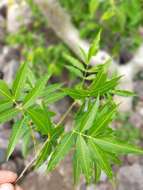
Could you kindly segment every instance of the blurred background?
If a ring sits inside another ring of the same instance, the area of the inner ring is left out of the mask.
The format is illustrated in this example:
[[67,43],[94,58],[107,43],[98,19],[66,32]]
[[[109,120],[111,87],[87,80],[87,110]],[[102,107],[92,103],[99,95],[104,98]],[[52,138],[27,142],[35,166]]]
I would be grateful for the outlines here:
[[[100,51],[93,59],[91,65],[104,63],[110,56],[113,59],[111,67],[111,72],[115,71],[124,76],[121,82],[121,87],[130,90],[134,90],[138,95],[134,98],[123,98],[116,101],[122,102],[120,107],[118,116],[113,124],[117,129],[117,134],[119,138],[129,142],[143,146],[143,0],[0,0],[0,78],[5,80],[9,83],[11,83],[15,75],[16,70],[22,61],[28,61],[37,78],[45,73],[54,73],[51,82],[62,82],[71,85],[78,80],[75,71],[70,72],[67,68],[68,62],[66,54],[72,55],[80,59],[79,47],[81,47],[86,51],[88,51],[90,43],[94,40],[100,29],[102,30]],[[116,186],[110,183],[103,172],[99,184],[87,186],[82,179],[76,190],[143,190],[143,157],[139,157],[134,155],[129,155],[122,158],[122,165],[113,167],[117,180]],[[69,154],[56,170],[49,174],[43,174],[43,167],[36,171],[28,172],[21,183],[25,190],[74,190],[72,174],[71,158]],[[7,163],[5,160],[5,155],[9,136],[11,129],[12,121],[0,127],[0,168],[14,171],[19,174],[32,157],[32,153],[24,158],[21,149],[22,139],[11,158]],[[52,106],[51,109],[57,113],[55,120],[59,119],[61,115],[65,112],[70,104],[70,100],[66,98]],[[70,116],[65,121],[67,128],[71,127],[71,119]]]

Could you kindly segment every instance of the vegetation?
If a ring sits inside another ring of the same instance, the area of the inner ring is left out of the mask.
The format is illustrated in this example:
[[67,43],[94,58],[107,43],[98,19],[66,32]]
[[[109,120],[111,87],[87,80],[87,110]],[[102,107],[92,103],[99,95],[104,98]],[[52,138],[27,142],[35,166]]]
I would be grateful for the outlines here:
[[[69,63],[66,67],[77,76],[79,82],[71,87],[66,87],[65,84],[58,83],[48,84],[51,74],[46,74],[39,79],[37,79],[30,67],[29,60],[26,60],[20,67],[17,72],[15,79],[12,84],[8,86],[2,79],[0,82],[0,93],[1,97],[0,102],[0,122],[3,123],[13,119],[14,123],[11,134],[7,151],[7,158],[8,160],[20,138],[23,137],[23,155],[27,154],[32,138],[35,151],[35,156],[31,163],[26,168],[19,178],[23,176],[28,167],[32,165],[36,168],[40,167],[43,163],[47,162],[47,171],[52,171],[69,152],[72,152],[73,158],[73,173],[75,185],[79,182],[80,176],[84,175],[87,182],[88,183],[95,181],[96,182],[100,179],[101,171],[104,171],[110,179],[113,179],[112,164],[120,164],[119,155],[132,153],[137,154],[142,154],[143,150],[120,140],[117,136],[116,129],[111,128],[111,124],[117,114],[118,106],[113,100],[114,95],[131,96],[136,95],[132,92],[118,89],[118,85],[122,76],[117,76],[114,74],[109,74],[108,69],[110,66],[110,60],[105,63],[105,64],[92,67],[89,65],[91,58],[99,51],[100,31],[90,48],[87,55],[81,48],[81,53],[84,61],[82,62],[67,54],[63,55]],[[57,124],[53,119],[54,113],[50,111],[49,106],[55,102],[67,96],[69,96],[72,100],[72,104]],[[73,117],[73,125],[68,133],[65,131],[63,121],[72,109],[75,106],[76,111]],[[36,133],[40,134],[40,139],[36,139]],[[38,59],[42,58],[42,55]]]

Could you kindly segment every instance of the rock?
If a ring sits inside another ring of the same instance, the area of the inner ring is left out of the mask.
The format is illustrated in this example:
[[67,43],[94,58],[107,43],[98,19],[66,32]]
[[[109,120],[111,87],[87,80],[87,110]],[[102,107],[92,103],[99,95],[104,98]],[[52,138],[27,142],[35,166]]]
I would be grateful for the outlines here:
[[[109,183],[103,183],[96,185],[92,185],[88,186],[86,190],[113,190],[113,188],[111,184]],[[122,188],[122,190],[123,190],[123,189]]]
[[32,15],[31,11],[29,7],[25,1],[22,1],[18,3],[16,3],[16,0],[11,6],[10,5],[8,9],[7,22],[7,28],[8,32],[13,33],[17,33],[19,31],[20,27],[24,25],[25,26],[29,26],[27,25],[31,24],[32,20]]
[[117,175],[118,185],[117,190],[142,190],[143,188],[143,166],[140,165],[136,163],[131,166],[125,166],[119,169],[119,171]]
[[105,182],[107,179],[107,175],[103,172],[101,172],[100,180],[101,182]]
[[139,159],[139,156],[135,155],[133,155],[129,154],[128,156],[127,154],[127,160],[129,164],[131,164],[138,163]]
[[9,0],[0,0],[0,9],[1,9],[5,6],[7,6],[7,1]]
[[93,185],[87,186],[86,190],[95,190],[96,189],[96,185],[95,185],[91,184]]
[[2,148],[0,148],[0,164],[2,164],[6,159],[6,150]]
[[5,18],[4,20],[3,16],[0,15],[0,42],[4,42],[6,32],[5,29]]
[[23,180],[21,186],[22,184],[23,189],[34,190],[40,190],[38,189],[47,190],[58,190],[56,189],[63,190],[73,190],[73,187],[66,186],[68,185],[66,183],[65,185],[63,178],[57,170],[55,170],[55,171],[51,173],[48,175],[49,174],[44,175],[40,174],[40,176],[37,172],[33,172],[26,176]]
[[143,123],[143,119],[142,115],[137,112],[134,112],[130,117],[129,122],[137,128],[141,128],[141,127]]
[[9,170],[14,172],[17,173],[16,163],[15,165],[14,161],[8,161],[6,162],[1,165],[1,169],[4,170]]

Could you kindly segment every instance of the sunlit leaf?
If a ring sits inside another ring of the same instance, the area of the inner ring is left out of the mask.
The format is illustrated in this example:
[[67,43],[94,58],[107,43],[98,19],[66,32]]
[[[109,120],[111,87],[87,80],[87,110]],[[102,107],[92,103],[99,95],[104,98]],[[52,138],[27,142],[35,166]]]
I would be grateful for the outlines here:
[[51,146],[52,148],[51,143],[50,141],[47,141],[42,149],[42,150],[38,156],[37,161],[36,159],[35,167],[37,168],[41,166],[48,158],[51,152]]
[[88,111],[87,111],[85,116],[83,117],[81,122],[77,130],[82,131],[89,130],[87,129],[91,128],[95,120],[96,114],[98,110],[99,104],[99,97],[98,95],[97,99]]
[[66,93],[64,92],[57,92],[53,93],[50,93],[48,97],[47,95],[44,99],[44,103],[47,104],[52,104],[60,100],[66,96]]
[[13,84],[12,88],[14,96],[15,99],[19,98],[19,97],[21,93],[21,91],[24,87],[24,86],[26,79],[28,69],[28,65],[27,63],[23,63],[18,70],[14,81]]
[[118,89],[114,90],[113,89],[112,93],[117,95],[120,96],[128,97],[131,96],[136,96],[136,93],[130,91],[124,90],[116,90]]
[[10,108],[12,108],[13,104],[12,101],[5,99],[1,99],[0,102],[0,112],[1,112]]
[[95,158],[95,159],[98,163],[102,169],[103,170],[104,170],[108,177],[111,178],[113,177],[111,166],[109,165],[108,160],[106,156],[102,150],[102,149],[97,146],[93,141],[92,139],[89,139],[88,142],[89,143],[92,154],[92,157]]
[[7,84],[2,80],[0,80],[0,95],[3,96],[8,99],[12,101],[13,101],[11,93]]
[[87,145],[85,141],[81,135],[78,135],[77,140],[76,147],[77,155],[78,161],[79,159],[80,166],[84,175],[85,175],[87,181],[89,181],[91,177],[91,156]]
[[22,119],[22,120],[15,123],[13,127],[11,135],[9,141],[7,152],[7,160],[8,160],[14,150],[15,146],[16,146],[18,141],[22,134],[22,127],[24,123],[25,119]]
[[48,75],[49,76],[45,76],[38,80],[38,81],[35,85],[35,86],[26,96],[23,102],[23,107],[26,108],[30,107],[35,101],[41,93],[45,87],[46,84],[48,79],[49,79],[50,76]]
[[9,121],[14,117],[17,115],[18,115],[19,111],[19,110],[14,108],[10,108],[10,109],[4,111],[0,113],[0,123],[8,122]]
[[99,49],[99,45],[101,34],[101,30],[100,30],[97,35],[94,41],[93,42],[93,43],[90,47],[88,54],[88,61],[90,61],[91,57],[94,56],[95,56]]
[[72,133],[68,133],[66,134],[62,137],[60,142],[53,153],[48,164],[48,171],[50,171],[55,168],[56,165],[64,158],[66,154],[68,154],[72,147],[73,147],[74,141],[74,134]]
[[[85,69],[83,63],[82,63],[77,59],[67,54],[64,54],[64,58],[74,67],[78,69],[78,70],[85,71]],[[67,65],[66,64],[66,66],[67,66]]]
[[74,180],[74,184],[78,184],[79,182],[81,172],[81,168],[80,163],[77,157],[77,156],[76,152],[73,157],[73,172]]
[[44,112],[43,111],[43,110],[34,109],[30,108],[32,109],[28,109],[28,113],[32,119],[33,122],[36,126],[37,132],[38,130],[41,134],[48,135],[50,132],[50,135],[52,131],[50,119],[49,119],[47,114],[46,116]]
[[129,145],[125,143],[122,143],[117,140],[115,140],[110,138],[106,138],[98,139],[100,138],[96,138],[95,137],[94,142],[105,150],[107,151],[111,150],[109,151],[113,153],[123,154],[134,153],[139,154],[143,154],[143,150],[132,145]]

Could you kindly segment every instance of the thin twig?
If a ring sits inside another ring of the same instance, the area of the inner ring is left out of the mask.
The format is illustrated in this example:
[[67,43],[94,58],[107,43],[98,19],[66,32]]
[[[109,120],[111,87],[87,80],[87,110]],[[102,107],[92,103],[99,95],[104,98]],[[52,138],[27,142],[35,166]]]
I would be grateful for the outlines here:
[[75,101],[74,101],[65,113],[61,118],[60,120],[56,125],[56,127],[60,125],[65,119],[72,109],[77,102]]
[[21,173],[17,179],[16,178],[15,184],[22,178],[27,170],[32,166],[35,161],[37,157],[33,157],[35,158],[31,160]]
[[[52,139],[47,138],[47,140],[45,141],[40,149],[36,155],[29,163],[23,170],[15,182],[15,184],[19,182],[17,181],[20,181],[23,177],[27,170],[32,166],[39,156],[39,155],[47,142],[51,140]],[[60,121],[57,123],[56,127],[58,127],[64,120],[70,112],[74,106],[74,105],[78,102],[74,101],[66,112],[62,117]]]

